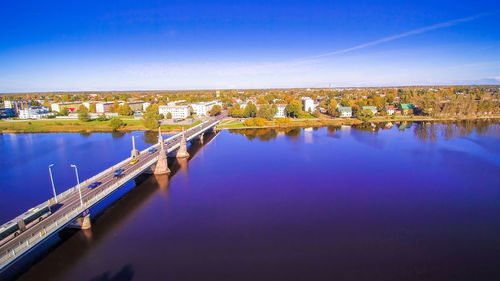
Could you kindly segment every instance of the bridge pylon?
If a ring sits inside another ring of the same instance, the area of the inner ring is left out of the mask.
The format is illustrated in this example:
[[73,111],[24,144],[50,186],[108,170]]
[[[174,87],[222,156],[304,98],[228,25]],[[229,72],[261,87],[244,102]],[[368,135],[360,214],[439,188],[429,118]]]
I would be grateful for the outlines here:
[[154,174],[157,175],[164,174],[168,174],[172,171],[168,168],[168,162],[166,153],[164,145],[164,141],[162,136],[160,126],[158,129],[159,136],[158,134],[158,139],[160,146],[159,154],[157,163],[156,164],[154,170]]
[[183,132],[180,142],[180,145],[176,155],[177,158],[187,158],[189,157],[189,153],[187,151],[187,145],[185,135]]

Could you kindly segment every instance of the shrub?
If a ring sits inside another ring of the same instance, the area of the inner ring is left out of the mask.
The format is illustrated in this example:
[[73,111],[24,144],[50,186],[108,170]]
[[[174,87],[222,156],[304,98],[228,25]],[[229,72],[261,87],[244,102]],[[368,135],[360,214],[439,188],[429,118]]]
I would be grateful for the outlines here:
[[124,126],[124,122],[118,117],[113,117],[111,120],[110,125],[113,131],[115,131]]
[[267,125],[267,123],[268,123],[266,119],[260,117],[256,117],[254,118],[247,119],[242,123],[246,126],[256,126],[258,127]]

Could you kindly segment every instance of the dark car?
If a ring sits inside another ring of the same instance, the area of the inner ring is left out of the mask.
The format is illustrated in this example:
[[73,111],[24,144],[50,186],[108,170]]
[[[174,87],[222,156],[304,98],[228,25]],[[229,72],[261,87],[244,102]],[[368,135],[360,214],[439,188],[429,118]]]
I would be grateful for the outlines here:
[[103,183],[101,182],[98,181],[94,182],[89,185],[88,186],[89,189],[91,189],[95,188]]
[[148,152],[150,154],[152,154],[156,152],[157,150],[157,149],[153,147],[149,149]]
[[121,169],[116,169],[114,172],[114,177],[119,177],[123,176],[124,169],[123,169],[119,168]]

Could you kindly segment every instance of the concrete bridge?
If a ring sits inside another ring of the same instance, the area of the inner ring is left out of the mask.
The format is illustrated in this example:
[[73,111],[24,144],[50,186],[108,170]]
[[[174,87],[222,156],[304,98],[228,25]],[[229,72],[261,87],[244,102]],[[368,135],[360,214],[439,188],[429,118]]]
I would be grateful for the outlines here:
[[[71,188],[51,199],[35,207],[0,227],[0,231],[14,227],[23,219],[43,209],[54,208],[49,215],[38,218],[26,225],[26,230],[12,234],[0,240],[0,274],[6,271],[9,267],[47,239],[66,227],[78,227],[84,229],[91,227],[89,210],[115,191],[144,172],[151,172],[157,174],[166,174],[170,173],[167,162],[167,155],[175,153],[175,157],[182,158],[190,157],[187,151],[186,142],[195,139],[202,141],[204,133],[213,129],[224,117],[211,119],[182,132],[163,140],[160,132],[158,143],[142,151],[137,151],[134,144],[130,157]],[[102,182],[99,186],[93,189],[86,188],[89,184],[97,181]],[[123,169],[122,176],[116,177],[114,173],[118,169]],[[150,148],[156,148],[154,152],[150,152]],[[132,164],[131,160],[137,160],[136,164]]]

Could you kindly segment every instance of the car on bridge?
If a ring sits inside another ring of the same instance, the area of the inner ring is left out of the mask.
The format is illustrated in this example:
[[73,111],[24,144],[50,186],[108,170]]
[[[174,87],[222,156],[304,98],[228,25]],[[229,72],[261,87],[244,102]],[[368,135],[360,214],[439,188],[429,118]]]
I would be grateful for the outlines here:
[[136,164],[138,161],[138,159],[134,159],[129,162],[131,165],[132,165]]
[[123,176],[124,169],[120,168],[118,170],[117,168],[114,172],[114,177],[119,177]]
[[157,149],[153,147],[149,149],[148,152],[150,154],[152,154],[156,152],[157,150]]
[[99,181],[96,181],[87,186],[87,188],[91,189],[95,188],[103,183]]

